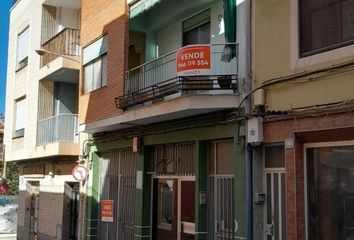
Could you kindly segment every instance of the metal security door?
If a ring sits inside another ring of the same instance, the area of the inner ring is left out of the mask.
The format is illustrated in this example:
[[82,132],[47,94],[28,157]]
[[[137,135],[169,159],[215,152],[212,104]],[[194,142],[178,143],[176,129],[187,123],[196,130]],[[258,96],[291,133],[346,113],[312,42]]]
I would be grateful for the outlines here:
[[208,214],[209,212],[208,221],[208,240],[228,240],[235,239],[236,227],[235,218],[234,211],[235,213],[234,184],[234,176],[213,176],[209,177],[208,190]]
[[100,176],[100,201],[105,200],[114,200],[114,211],[113,222],[107,222],[99,221],[99,240],[134,240],[134,217],[135,199],[136,177],[136,168],[137,154],[133,153],[131,149],[120,149],[112,151],[101,153]]
[[214,141],[209,143],[208,166],[209,175],[207,192],[208,196],[207,202],[208,208],[208,240],[231,240],[238,239],[236,235],[237,227],[235,212],[235,205],[234,164],[235,160],[234,156],[234,143],[232,139],[226,140]]
[[266,195],[265,214],[265,240],[286,240],[286,222],[285,215],[286,217],[285,200],[285,170],[265,170],[265,191]]

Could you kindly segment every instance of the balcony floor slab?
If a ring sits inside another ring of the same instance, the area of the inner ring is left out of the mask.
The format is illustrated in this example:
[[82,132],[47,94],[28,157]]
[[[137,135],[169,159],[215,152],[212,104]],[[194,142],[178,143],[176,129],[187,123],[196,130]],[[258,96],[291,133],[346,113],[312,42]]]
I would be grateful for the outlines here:
[[53,157],[62,156],[78,156],[79,154],[79,143],[63,142],[55,142],[48,144],[44,145],[35,147],[33,151],[20,150],[18,151],[13,151],[6,156],[6,161],[18,161],[34,159]]
[[117,116],[89,123],[81,124],[80,127],[80,131],[92,134],[99,132],[110,131],[128,128],[134,126],[138,126],[184,118],[217,111],[230,109],[238,107],[240,100],[239,95],[231,94],[225,95],[219,94],[221,95],[206,95],[184,96],[151,104],[147,106],[143,106],[128,110]]
[[73,60],[61,57],[59,57],[54,60],[40,69],[38,75],[40,80],[46,79],[47,80],[64,82],[73,83],[78,83],[80,66],[80,63]]

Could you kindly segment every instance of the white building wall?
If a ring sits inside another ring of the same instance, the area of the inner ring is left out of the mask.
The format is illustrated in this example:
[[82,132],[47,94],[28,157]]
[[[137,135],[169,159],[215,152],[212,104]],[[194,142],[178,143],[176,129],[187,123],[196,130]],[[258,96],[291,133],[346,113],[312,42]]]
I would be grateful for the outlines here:
[[61,31],[66,28],[80,29],[79,28],[79,10],[61,7],[58,7],[57,10],[57,18],[58,16],[57,23],[57,33]]
[[182,46],[183,34],[183,22],[189,18],[194,16],[198,13],[204,10],[210,9],[210,25],[211,42],[212,44],[219,43],[225,43],[225,39],[224,34],[220,32],[220,22],[218,18],[219,15],[223,16],[223,5],[222,1],[217,1],[208,7],[204,9],[200,9],[200,11],[192,14],[186,18],[178,21],[172,24],[167,27],[162,29],[156,33],[156,46],[158,46],[159,56],[173,51],[177,49]]
[[[6,101],[4,143],[6,147],[6,161],[21,160],[42,157],[60,155],[60,152],[48,145],[40,148],[36,147],[37,139],[38,101],[39,85],[39,80],[44,77],[40,75],[40,56],[34,51],[41,48],[41,32],[42,10],[42,4],[46,2],[45,0],[21,0],[11,9],[10,19],[8,58]],[[18,34],[27,27],[29,25],[29,40],[28,65],[20,70],[16,69],[17,44]],[[15,100],[26,95],[26,101],[25,130],[24,137],[18,138],[14,138],[14,125],[16,117]],[[60,21],[63,27],[79,28],[79,10],[75,9],[63,8]],[[67,152],[77,148],[76,144],[66,144],[62,143],[60,150]]]
[[[34,50],[40,48],[41,25],[42,1],[20,0],[11,11],[10,16],[10,23],[8,57],[6,100],[5,121],[5,132],[4,141],[6,148],[6,160],[11,160],[21,156],[21,158],[26,158],[30,157],[32,152],[36,145],[37,115],[38,103],[38,82],[37,73],[39,69],[40,57]],[[26,26],[30,27],[29,47],[28,60],[28,65],[24,68],[16,72],[16,59],[17,41],[18,35]],[[12,139],[13,135],[15,115],[15,100],[25,95],[26,97],[26,116],[25,134],[24,138]]]

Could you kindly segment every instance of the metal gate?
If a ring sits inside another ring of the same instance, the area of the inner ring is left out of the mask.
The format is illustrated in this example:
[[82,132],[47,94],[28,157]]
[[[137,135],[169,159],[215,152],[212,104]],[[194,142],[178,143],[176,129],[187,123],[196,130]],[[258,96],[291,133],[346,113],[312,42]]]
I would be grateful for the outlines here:
[[105,222],[99,221],[99,240],[134,240],[134,217],[135,199],[136,177],[136,163],[138,154],[132,152],[132,149],[122,149],[102,153],[100,163],[100,200],[114,200],[114,222]]
[[234,178],[233,176],[209,176],[208,187],[208,240],[227,240],[236,239],[235,233],[237,228],[235,220]]
[[286,240],[286,236],[285,201],[285,170],[265,170],[265,190],[266,194],[265,219],[265,240]]

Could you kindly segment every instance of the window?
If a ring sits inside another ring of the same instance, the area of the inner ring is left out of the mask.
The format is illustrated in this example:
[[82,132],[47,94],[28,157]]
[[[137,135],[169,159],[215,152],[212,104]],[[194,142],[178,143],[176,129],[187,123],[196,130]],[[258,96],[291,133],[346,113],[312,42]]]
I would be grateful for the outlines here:
[[29,27],[27,27],[18,35],[17,44],[17,57],[16,61],[17,65],[16,68],[17,70],[22,68],[26,66],[28,62],[28,58],[29,42]]
[[210,42],[210,10],[207,10],[183,22],[183,44],[184,46],[194,44],[209,44]]
[[209,152],[208,156],[209,166],[209,174],[212,175],[233,175],[234,173],[234,144],[233,140],[223,140],[225,141],[221,141],[213,142],[209,143]]
[[105,36],[91,44],[85,48],[84,48],[83,52],[84,56],[83,55],[84,73],[84,90],[83,88],[84,94],[100,88],[107,85],[107,44],[108,44],[107,40],[107,36]]
[[308,236],[308,240],[318,240],[335,239],[340,240],[353,239],[354,233],[354,146],[348,146],[346,147],[312,148],[307,150],[307,182]]
[[25,103],[26,103],[25,98],[22,98],[15,101],[15,124],[15,129],[14,136],[15,138],[19,137],[23,137],[24,135],[26,119],[26,107]]
[[300,16],[301,20],[300,27],[300,32],[301,36],[300,43],[300,52],[301,56],[306,56],[343,46],[352,43],[354,39],[354,0],[300,0]]

